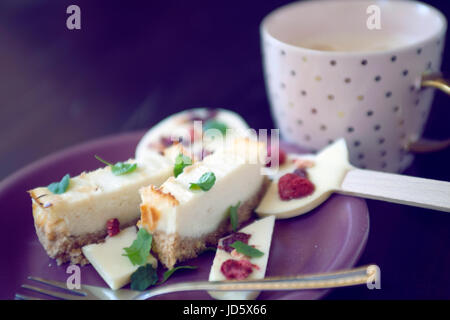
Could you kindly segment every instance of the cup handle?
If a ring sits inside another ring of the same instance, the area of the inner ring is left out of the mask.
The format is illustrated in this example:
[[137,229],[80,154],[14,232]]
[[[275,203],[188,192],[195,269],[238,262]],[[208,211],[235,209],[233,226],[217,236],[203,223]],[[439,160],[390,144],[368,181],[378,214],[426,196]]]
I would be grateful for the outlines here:
[[[406,147],[407,150],[414,153],[425,153],[439,151],[445,149],[450,146],[450,139],[442,140],[432,140],[423,138],[416,141],[409,143]],[[450,95],[450,81],[444,78],[441,73],[431,73],[423,76],[420,83],[420,88],[425,88],[429,87],[438,89]]]

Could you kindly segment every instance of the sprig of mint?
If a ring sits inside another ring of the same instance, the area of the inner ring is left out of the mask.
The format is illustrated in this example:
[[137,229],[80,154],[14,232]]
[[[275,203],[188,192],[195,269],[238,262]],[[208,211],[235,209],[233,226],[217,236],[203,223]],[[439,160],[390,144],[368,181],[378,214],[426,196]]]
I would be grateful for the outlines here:
[[56,182],[52,183],[46,188],[50,189],[48,190],[55,194],[61,194],[66,192],[69,186],[70,180],[70,175],[68,174],[66,174],[61,180],[60,182]]
[[192,165],[192,160],[190,157],[183,155],[185,154],[180,153],[175,159],[174,172],[174,176],[176,177],[183,172],[184,168],[188,166]]
[[197,269],[197,266],[192,266],[186,265],[184,266],[178,266],[169,270],[165,271],[163,275],[163,280],[159,283],[163,283],[176,271],[182,269]]
[[244,254],[244,255],[252,258],[255,257],[260,257],[264,255],[264,253],[257,249],[251,246],[250,246],[243,242],[238,240],[239,241],[235,241],[233,244],[229,245],[234,248],[238,252]]
[[110,163],[96,155],[95,154],[95,158],[101,162],[111,167],[111,170],[113,174],[117,176],[130,173],[134,171],[137,167],[137,163],[130,163],[118,162],[115,164]]
[[232,228],[232,229],[235,233],[237,231],[238,223],[238,213],[237,211],[240,205],[240,201],[234,206],[230,206],[229,209],[229,213],[230,221]]
[[156,284],[158,280],[158,276],[156,271],[151,264],[147,264],[144,266],[140,266],[131,276],[131,289],[134,290],[143,291],[145,290],[152,285]]
[[209,129],[216,129],[220,131],[223,135],[226,135],[227,126],[225,123],[215,120],[207,120],[203,126],[203,131],[205,131]]
[[200,177],[198,181],[194,183],[190,183],[189,189],[193,190],[197,190],[202,189],[200,190],[206,191],[210,190],[213,186],[216,180],[215,174],[212,172],[206,172]]
[[127,248],[124,248],[125,254],[122,256],[127,256],[133,265],[144,265],[147,261],[147,259],[150,253],[152,242],[152,235],[147,232],[143,227],[138,231],[136,240],[134,240],[131,246]]

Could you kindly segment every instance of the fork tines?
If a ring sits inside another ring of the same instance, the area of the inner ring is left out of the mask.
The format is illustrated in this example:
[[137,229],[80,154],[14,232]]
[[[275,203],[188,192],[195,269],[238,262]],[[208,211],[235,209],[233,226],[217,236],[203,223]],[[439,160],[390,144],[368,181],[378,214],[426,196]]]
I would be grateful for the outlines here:
[[[85,292],[77,290],[68,289],[66,283],[57,281],[49,280],[37,277],[29,276],[28,279],[48,286],[54,288],[62,290],[62,291],[51,290],[34,286],[24,284],[20,287],[29,290],[46,295],[52,297],[60,299],[69,300],[76,300],[85,298],[87,294]],[[34,298],[19,294],[16,294],[16,298],[25,300],[29,300]]]

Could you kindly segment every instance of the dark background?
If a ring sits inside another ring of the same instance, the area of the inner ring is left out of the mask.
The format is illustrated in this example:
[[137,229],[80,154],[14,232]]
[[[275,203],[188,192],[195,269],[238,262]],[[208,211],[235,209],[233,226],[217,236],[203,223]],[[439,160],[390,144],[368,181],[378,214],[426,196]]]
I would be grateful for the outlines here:
[[[1,0],[0,8],[0,179],[30,163],[51,153],[84,141],[107,135],[148,128],[170,114],[191,107],[223,107],[239,112],[253,128],[274,128],[264,88],[259,41],[259,23],[268,12],[290,1],[193,0],[189,1],[123,1]],[[368,200],[371,219],[371,231],[366,249],[358,264],[377,263],[381,269],[382,290],[368,290],[365,286],[335,290],[326,299],[450,299],[450,215],[443,213]],[[407,174],[450,181],[450,149],[436,153],[418,156]],[[449,98],[438,92],[424,136],[438,139],[449,138]],[[66,28],[66,7],[76,3],[81,9],[82,30],[71,31]],[[426,1],[449,16],[448,1]],[[443,70],[450,70],[449,48],[445,52]]]

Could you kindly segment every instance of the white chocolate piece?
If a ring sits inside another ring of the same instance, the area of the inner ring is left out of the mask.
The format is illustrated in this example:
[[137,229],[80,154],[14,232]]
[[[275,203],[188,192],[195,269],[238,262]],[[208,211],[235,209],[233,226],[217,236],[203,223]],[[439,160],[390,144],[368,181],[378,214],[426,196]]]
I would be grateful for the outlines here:
[[[188,110],[171,115],[151,128],[142,138],[139,142],[136,149],[136,159],[145,159],[149,151],[154,150],[154,145],[157,145],[162,137],[189,137],[191,128],[194,123],[186,120],[190,113],[202,115],[206,115],[209,111],[205,108],[197,108]],[[234,137],[243,136],[249,136],[249,128],[246,122],[237,114],[231,111],[223,109],[218,109],[218,113],[214,119],[225,124],[228,128],[235,130],[230,134]],[[188,151],[193,154],[199,154],[203,150],[214,151],[222,147],[221,139],[212,139],[212,137],[202,137],[202,133],[196,133],[196,141],[199,139]],[[169,157],[172,161],[174,157],[172,153]],[[227,132],[227,139],[229,134],[231,132]]]
[[[261,251],[265,254],[260,257],[250,259],[251,264],[258,265],[259,269],[254,269],[247,279],[263,279],[266,271],[275,219],[273,215],[268,217],[258,220],[240,230],[239,232],[243,232],[251,235],[248,244],[250,245],[254,245],[256,249]],[[222,281],[227,279],[220,270],[223,262],[229,259],[240,259],[227,252],[218,248],[212,265],[209,277],[209,281]],[[214,299],[227,300],[251,300],[256,299],[260,292],[258,291],[210,291],[208,292]]]
[[[339,189],[348,171],[353,168],[349,162],[348,157],[348,150],[344,139],[339,139],[331,145],[325,148],[315,156],[313,155],[290,155],[286,164],[280,167],[278,172],[273,175],[273,180],[260,204],[255,211],[261,216],[275,215],[277,219],[291,218],[308,212],[324,202],[334,191]],[[308,178],[315,186],[314,192],[310,195],[299,199],[283,200],[279,197],[278,188],[278,181],[280,177],[287,173],[292,173],[296,168],[293,160],[294,158],[308,159],[314,161],[314,166],[307,169]]]
[[[124,286],[130,282],[131,275],[138,269],[139,265],[133,265],[127,256],[123,256],[124,252],[123,248],[130,247],[137,236],[137,228],[134,226],[121,230],[117,235],[111,237],[107,237],[103,243],[86,245],[82,249],[84,255],[89,261],[111,289],[116,290]],[[147,263],[151,264],[156,270],[157,266],[157,260],[150,254],[148,258]]]

